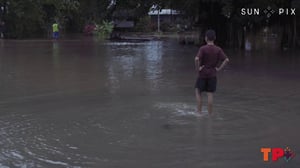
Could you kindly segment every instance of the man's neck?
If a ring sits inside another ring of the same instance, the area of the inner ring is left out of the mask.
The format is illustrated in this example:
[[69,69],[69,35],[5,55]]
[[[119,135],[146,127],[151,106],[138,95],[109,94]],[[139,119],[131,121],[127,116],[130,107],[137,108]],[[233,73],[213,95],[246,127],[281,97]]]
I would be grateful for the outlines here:
[[214,45],[214,42],[209,41],[208,40],[207,45]]

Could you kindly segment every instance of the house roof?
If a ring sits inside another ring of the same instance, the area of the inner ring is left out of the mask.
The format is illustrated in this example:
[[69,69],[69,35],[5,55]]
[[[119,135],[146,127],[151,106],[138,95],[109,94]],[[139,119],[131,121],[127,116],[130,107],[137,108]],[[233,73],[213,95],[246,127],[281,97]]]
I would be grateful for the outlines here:
[[134,26],[134,22],[132,21],[127,21],[121,20],[123,21],[115,21],[114,23],[116,28],[133,28]]
[[[161,9],[159,13],[161,15],[178,15],[181,13],[179,11],[171,9]],[[148,15],[158,15],[158,10],[150,10],[148,13]]]

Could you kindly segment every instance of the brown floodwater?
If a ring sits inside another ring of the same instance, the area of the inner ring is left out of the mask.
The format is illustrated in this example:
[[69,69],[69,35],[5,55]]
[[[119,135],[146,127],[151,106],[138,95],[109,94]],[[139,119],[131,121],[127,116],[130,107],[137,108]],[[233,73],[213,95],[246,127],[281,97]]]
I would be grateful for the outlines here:
[[[265,167],[278,168],[297,168],[300,164],[299,147],[300,107],[300,51],[275,51],[267,50],[248,52],[233,50],[225,50],[231,61],[229,65],[218,75],[218,87],[215,96],[214,115],[201,117],[197,116],[194,94],[194,84],[196,77],[194,70],[194,57],[197,52],[197,47],[179,45],[175,40],[169,39],[139,43],[96,41],[90,38],[53,41],[49,40],[26,40],[22,41],[8,40],[0,40],[0,167],[43,168],[185,168],[261,168]],[[285,148],[287,145],[298,155],[287,163],[282,158],[276,162],[264,162],[260,147],[278,147]]]

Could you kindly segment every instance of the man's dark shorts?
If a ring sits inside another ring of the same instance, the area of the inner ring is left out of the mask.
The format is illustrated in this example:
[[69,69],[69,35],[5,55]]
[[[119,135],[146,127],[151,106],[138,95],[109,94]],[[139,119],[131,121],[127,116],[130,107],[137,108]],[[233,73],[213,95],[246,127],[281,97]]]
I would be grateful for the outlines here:
[[58,39],[59,37],[59,32],[53,32],[53,37],[54,39]]
[[216,91],[217,79],[216,77],[208,78],[200,78],[198,77],[195,85],[196,86],[194,87],[199,89],[199,92],[214,92]]

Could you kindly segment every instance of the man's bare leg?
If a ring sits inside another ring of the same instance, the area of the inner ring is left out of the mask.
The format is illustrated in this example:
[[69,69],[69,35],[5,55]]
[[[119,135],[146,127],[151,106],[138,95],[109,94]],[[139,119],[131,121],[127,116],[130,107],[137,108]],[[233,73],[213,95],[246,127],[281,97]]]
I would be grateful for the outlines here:
[[202,114],[202,105],[201,94],[198,88],[196,88],[195,91],[197,103],[197,109],[200,114]]
[[208,100],[208,111],[209,115],[212,115],[213,105],[213,93],[211,92],[207,92]]

